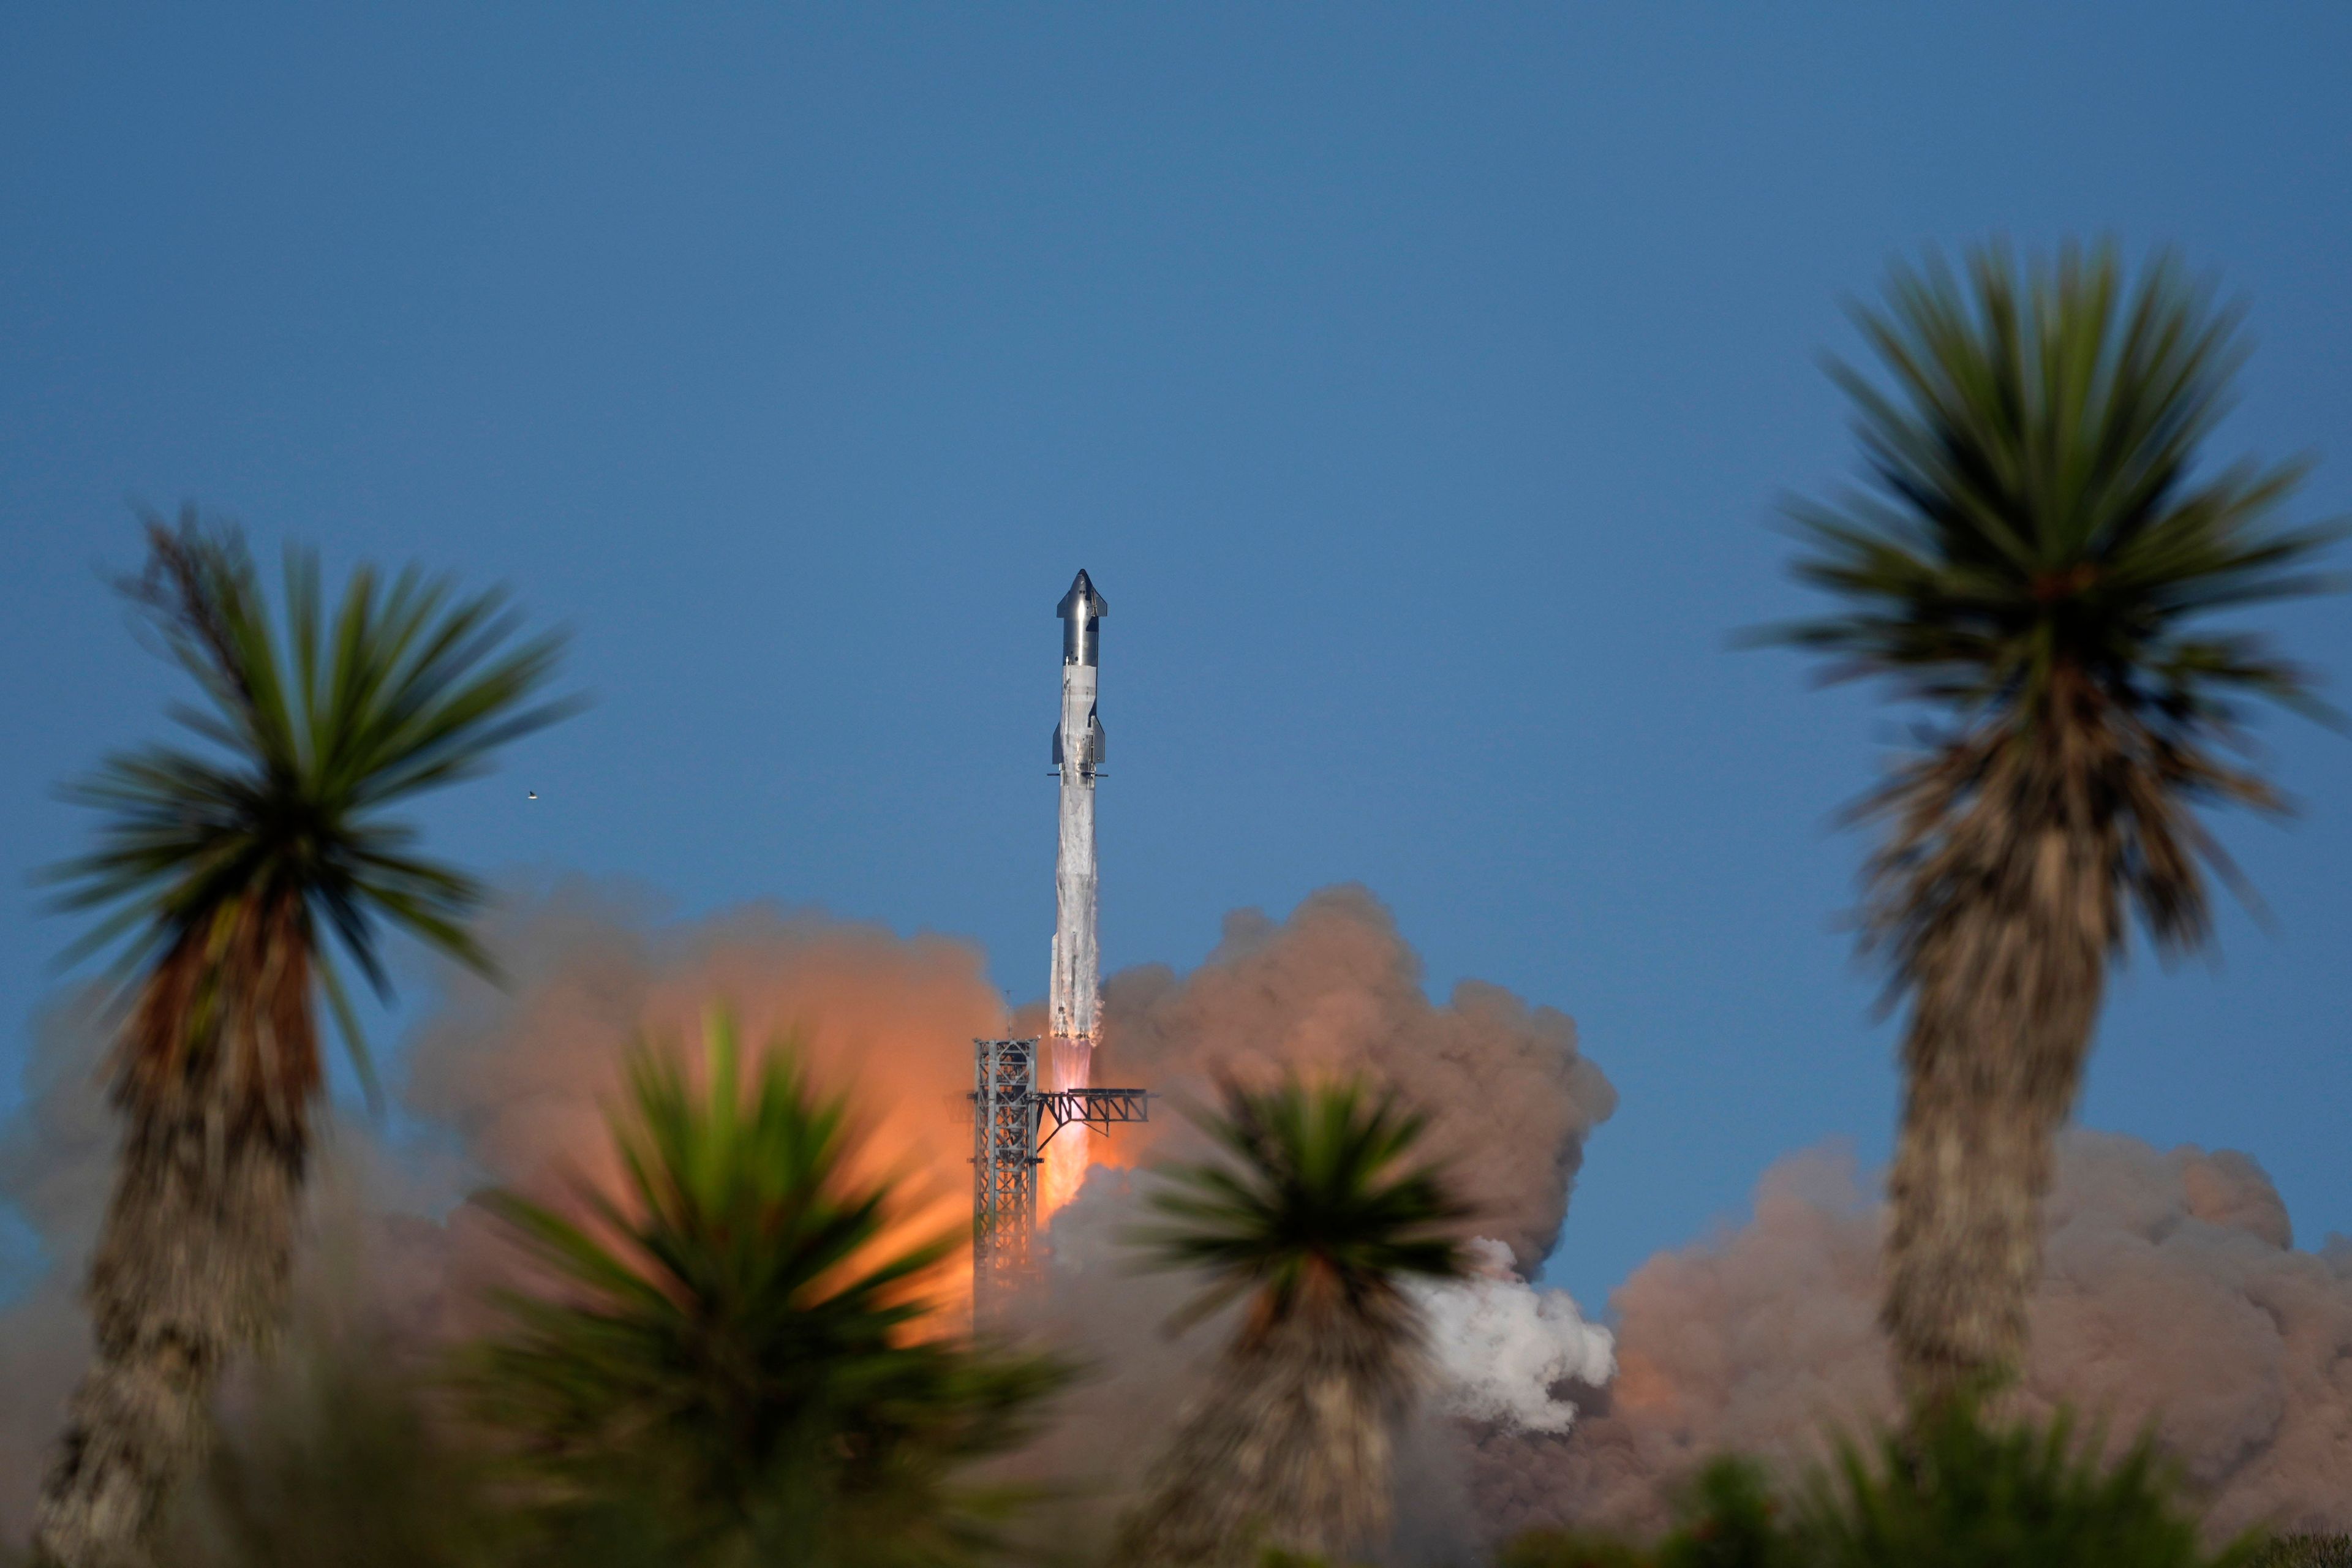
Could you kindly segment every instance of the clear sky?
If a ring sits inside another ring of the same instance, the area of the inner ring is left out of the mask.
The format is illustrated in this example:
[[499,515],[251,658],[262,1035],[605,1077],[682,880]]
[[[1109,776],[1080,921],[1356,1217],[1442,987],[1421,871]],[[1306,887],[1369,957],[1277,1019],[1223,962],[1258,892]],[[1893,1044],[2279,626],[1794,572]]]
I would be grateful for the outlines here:
[[[1817,356],[1852,345],[1840,306],[1921,245],[2087,235],[2175,245],[2247,300],[2258,344],[2224,447],[2319,457],[2306,512],[2352,511],[2352,10],[2340,5],[1588,6],[7,6],[0,20],[0,1075],[11,1079],[64,928],[22,879],[83,840],[51,787],[110,746],[155,733],[170,679],[130,639],[96,569],[137,559],[126,499],[201,501],[349,562],[415,560],[513,584],[539,616],[570,624],[594,710],[424,814],[443,851],[504,872],[575,868],[647,883],[686,915],[760,897],[978,940],[1015,999],[1043,991],[1050,920],[1057,597],[1083,564],[1106,594],[1105,964],[1198,961],[1226,911],[1357,879],[1391,903],[1439,991],[1471,974],[1568,1010],[1624,1100],[1596,1137],[1553,1276],[1591,1302],[1643,1257],[1736,1211],[1775,1155],[1832,1136],[1883,1158],[1893,1117],[1892,1036],[1837,930],[1860,846],[1829,827],[1893,727],[1860,693],[1814,693],[1792,656],[1729,651],[1734,629],[1799,610],[1772,506],[1848,471],[1852,446]],[[2221,968],[2134,969],[2108,1013],[2084,1110],[2095,1126],[2252,1151],[2279,1179],[2306,1242],[2351,1225],[2352,741],[2284,719],[2265,728],[2301,822],[2225,826],[2273,924],[2225,913]],[[2346,694],[2352,645],[2342,600],[2269,617]]]

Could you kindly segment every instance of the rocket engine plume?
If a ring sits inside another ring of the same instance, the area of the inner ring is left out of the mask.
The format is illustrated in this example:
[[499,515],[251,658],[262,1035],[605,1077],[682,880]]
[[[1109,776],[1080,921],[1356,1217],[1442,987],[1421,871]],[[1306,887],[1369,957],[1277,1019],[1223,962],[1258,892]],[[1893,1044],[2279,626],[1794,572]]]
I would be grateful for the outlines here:
[[[1055,609],[1064,624],[1060,713],[1051,755],[1060,779],[1055,924],[1048,998],[1048,1027],[1040,1088],[1054,1090],[1091,1087],[1099,997],[1097,900],[1094,792],[1097,770],[1105,756],[1105,734],[1097,711],[1100,622],[1108,606],[1082,569]],[[1049,1213],[1065,1204],[1083,1179],[1090,1156],[1090,1130],[1075,1122],[1059,1129],[1046,1147],[1039,1196],[1041,1212]]]

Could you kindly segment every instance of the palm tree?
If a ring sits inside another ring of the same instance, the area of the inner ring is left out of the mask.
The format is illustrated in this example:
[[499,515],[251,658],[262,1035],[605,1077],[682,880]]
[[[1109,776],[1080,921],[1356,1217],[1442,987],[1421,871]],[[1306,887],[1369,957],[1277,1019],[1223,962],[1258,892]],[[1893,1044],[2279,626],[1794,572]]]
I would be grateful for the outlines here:
[[2108,967],[2125,955],[2132,910],[2165,958],[2203,946],[2211,924],[2203,865],[2231,875],[2196,808],[2227,802],[2279,813],[2283,799],[2246,756],[2240,727],[2246,698],[2263,698],[2319,713],[2307,676],[2252,634],[2200,627],[2208,612],[2315,591],[2310,561],[2335,531],[2283,527],[2277,519],[2302,468],[2201,462],[2242,357],[2237,320],[2160,257],[2129,287],[2112,250],[2068,250],[2024,273],[2000,249],[1975,254],[1964,282],[1941,262],[1895,271],[1885,305],[1856,315],[1893,384],[1884,390],[1845,365],[1832,372],[1855,405],[1869,490],[1790,510],[1809,549],[1796,573],[1845,602],[1842,610],[1773,635],[1830,656],[1829,678],[1882,677],[1935,723],[1855,813],[1885,826],[1864,873],[1864,943],[1891,960],[1891,996],[1909,999],[1883,1316],[1906,1394],[1931,1405],[2014,1371],[2024,1348],[2027,1300],[2040,1267],[2040,1205],[2099,1012]]
[[1201,1121],[1226,1157],[1173,1168],[1150,1202],[1164,1220],[1136,1234],[1158,1266],[1204,1271],[1209,1283],[1175,1321],[1181,1328],[1244,1297],[1239,1326],[1218,1363],[1209,1394],[1183,1419],[1141,1502],[1124,1522],[1115,1556],[1124,1564],[1223,1564],[1247,1561],[1265,1546],[1325,1555],[1374,1541],[1387,1527],[1391,1426],[1423,1374],[1423,1314],[1402,1282],[1461,1277],[1467,1261],[1453,1233],[1471,1214],[1440,1165],[1413,1160],[1427,1119],[1357,1080],[1311,1088],[1289,1079],[1266,1089],[1223,1085],[1221,1111]]
[[906,1239],[889,1182],[856,1176],[857,1148],[845,1100],[814,1092],[787,1042],[745,1070],[730,1024],[712,1020],[697,1089],[676,1054],[643,1047],[630,1064],[627,1099],[610,1122],[624,1185],[617,1194],[583,1188],[573,1215],[509,1193],[487,1196],[552,1288],[500,1296],[507,1329],[476,1352],[465,1377],[476,1415],[513,1439],[540,1486],[565,1561],[632,1534],[653,1562],[947,1563],[992,1544],[990,1506],[1007,1500],[959,1484],[966,1465],[1013,1447],[1065,1373],[1050,1361],[974,1347],[941,1334],[927,1290],[962,1235]]
[[68,908],[111,910],[77,951],[117,944],[121,1025],[112,1064],[114,1100],[124,1124],[116,1180],[87,1287],[97,1347],[37,1511],[39,1549],[68,1568],[136,1559],[163,1497],[205,1445],[205,1398],[230,1354],[264,1338],[282,1311],[321,1074],[315,999],[324,995],[364,1077],[367,1059],[329,935],[382,993],[381,931],[390,925],[480,969],[487,962],[463,923],[483,897],[474,880],[414,853],[415,830],[383,816],[394,804],[480,771],[497,747],[554,719],[563,706],[538,701],[560,651],[555,637],[513,643],[516,622],[496,593],[458,600],[449,584],[405,573],[384,591],[367,569],[355,574],[331,623],[324,618],[315,558],[289,552],[283,634],[271,621],[249,557],[234,530],[206,526],[190,508],[174,530],[150,517],[145,575],[123,584],[169,656],[197,682],[207,706],[173,710],[203,749],[159,745],[112,758],[68,795],[106,814],[96,852],[57,868]]

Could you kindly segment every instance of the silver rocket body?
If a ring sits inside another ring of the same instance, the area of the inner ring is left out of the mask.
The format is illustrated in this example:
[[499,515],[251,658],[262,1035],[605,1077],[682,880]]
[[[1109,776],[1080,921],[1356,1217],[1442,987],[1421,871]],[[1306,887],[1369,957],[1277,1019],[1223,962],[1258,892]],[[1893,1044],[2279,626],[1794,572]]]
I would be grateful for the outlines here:
[[1108,607],[1082,570],[1056,609],[1064,624],[1060,720],[1054,735],[1053,760],[1059,775],[1058,848],[1056,861],[1056,922],[1053,942],[1045,1089],[1089,1088],[1092,1048],[1097,1037],[1099,984],[1095,785],[1107,747],[1098,714],[1099,626]]

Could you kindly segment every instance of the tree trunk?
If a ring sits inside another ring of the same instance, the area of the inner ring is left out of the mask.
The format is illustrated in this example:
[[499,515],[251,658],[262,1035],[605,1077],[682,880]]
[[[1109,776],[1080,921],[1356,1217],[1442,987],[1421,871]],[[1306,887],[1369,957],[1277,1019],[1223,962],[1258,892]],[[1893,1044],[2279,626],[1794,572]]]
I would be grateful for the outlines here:
[[1270,1547],[1330,1559],[1377,1541],[1389,1526],[1391,1425],[1412,1371],[1405,1344],[1360,1319],[1301,1315],[1273,1331],[1262,1342],[1236,1346],[1221,1360],[1208,1394],[1184,1417],[1141,1502],[1121,1525],[1112,1560],[1125,1568],[1244,1568]]
[[138,1117],[126,1142],[87,1290],[96,1343],[94,1362],[70,1404],[68,1426],[36,1514],[36,1552],[63,1568],[115,1568],[148,1562],[148,1541],[172,1489],[201,1458],[209,1436],[207,1397],[230,1356],[262,1341],[278,1321],[286,1298],[304,1158],[299,1137],[266,1134],[248,1121],[243,1134],[224,1133],[219,1117]]
[[1883,1322],[1890,1336],[1899,1385],[1915,1406],[1933,1406],[1997,1384],[2020,1370],[2027,1343],[2027,1310],[2041,1268],[2041,1204],[2052,1179],[2055,1138],[2071,1110],[2096,1018],[2115,925],[2114,879],[2102,834],[2069,832],[2063,815],[2042,811],[2039,827],[2018,833],[2014,801],[1991,801],[1979,808],[2010,820],[1978,841],[1993,853],[1917,941],[1911,967],[1917,986],[1903,1053],[1907,1086],[1893,1175]]

